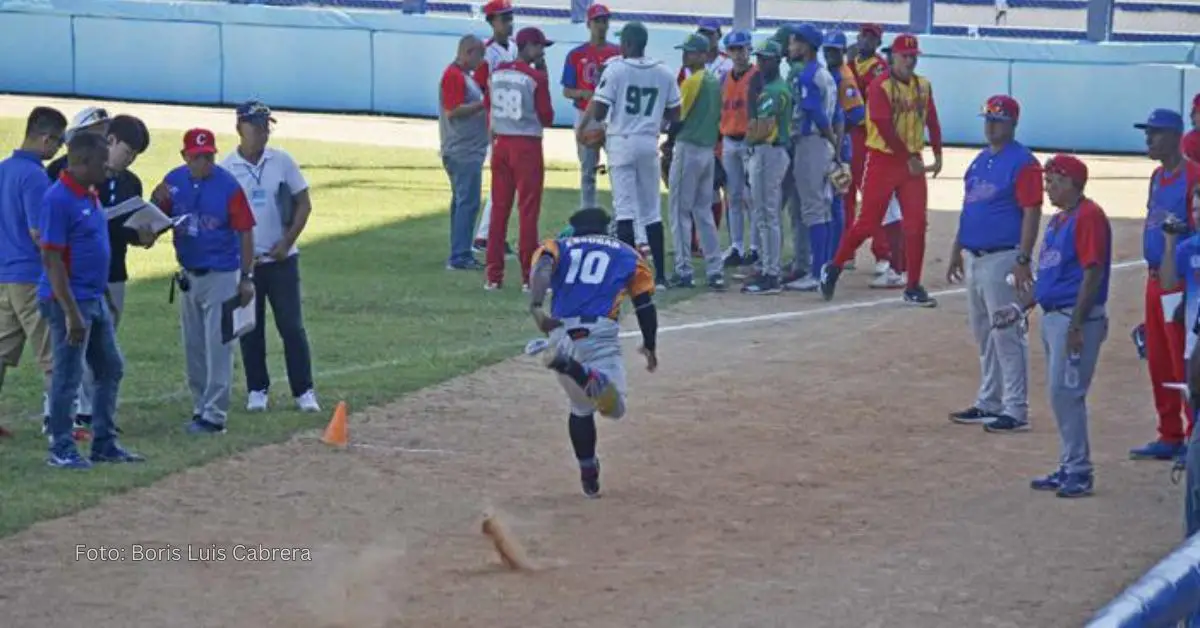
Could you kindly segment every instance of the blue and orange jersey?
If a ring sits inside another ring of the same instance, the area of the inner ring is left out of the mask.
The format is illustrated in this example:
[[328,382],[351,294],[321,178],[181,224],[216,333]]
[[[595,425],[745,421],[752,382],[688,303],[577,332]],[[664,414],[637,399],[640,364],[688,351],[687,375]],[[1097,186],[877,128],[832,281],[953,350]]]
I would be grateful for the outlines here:
[[[576,47],[568,52],[564,65],[561,83],[564,88],[595,91],[601,68],[608,59],[620,55],[620,48],[614,44],[606,42],[603,46],[597,46],[589,42]],[[573,102],[578,110],[586,110],[590,102],[586,99],[578,99]]]
[[551,316],[556,319],[579,317],[607,317],[617,321],[620,307],[626,296],[635,297],[654,292],[653,273],[644,258],[633,248],[615,238],[599,235],[545,240],[534,254],[532,260],[535,265],[542,255],[548,255],[553,260]]
[[865,125],[866,110],[864,100],[852,71],[845,65],[841,65],[831,72],[837,90],[839,106],[844,113],[844,123],[847,128],[856,126]]

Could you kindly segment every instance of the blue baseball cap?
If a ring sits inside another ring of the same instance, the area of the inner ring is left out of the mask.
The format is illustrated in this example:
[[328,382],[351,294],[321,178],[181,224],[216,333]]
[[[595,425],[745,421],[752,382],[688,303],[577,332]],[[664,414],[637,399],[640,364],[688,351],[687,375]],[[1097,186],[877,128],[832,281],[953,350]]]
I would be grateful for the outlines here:
[[243,103],[236,108],[237,118],[239,122],[243,121],[261,124],[276,122],[269,107],[260,101],[256,100],[251,100]]
[[719,34],[721,33],[721,22],[715,18],[705,18],[700,20],[697,30],[701,32],[711,32]]
[[1135,124],[1134,128],[1145,130],[1168,130],[1182,133],[1184,126],[1182,115],[1175,111],[1167,109],[1155,109],[1150,114],[1146,122]]
[[731,31],[724,39],[724,44],[726,48],[737,47],[749,48],[752,44],[752,36],[750,32],[742,30]]
[[823,47],[844,50],[848,47],[848,43],[846,35],[842,32],[837,30],[832,30],[826,34],[823,43]]
[[814,25],[810,23],[800,23],[794,27],[793,35],[804,41],[810,45],[815,49],[819,49],[822,45],[824,38],[820,30]]

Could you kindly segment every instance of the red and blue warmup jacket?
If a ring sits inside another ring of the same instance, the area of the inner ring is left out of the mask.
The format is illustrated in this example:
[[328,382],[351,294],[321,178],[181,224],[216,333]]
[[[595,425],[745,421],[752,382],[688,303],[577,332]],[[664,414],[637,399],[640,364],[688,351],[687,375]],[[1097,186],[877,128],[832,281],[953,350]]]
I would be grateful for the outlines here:
[[[561,83],[564,88],[591,91],[595,91],[601,69],[607,59],[620,55],[620,50],[618,46],[607,42],[602,46],[595,46],[589,42],[576,47],[568,52],[564,65]],[[586,110],[590,100],[586,99],[575,99],[574,104],[578,110]]]
[[1155,270],[1160,266],[1164,254],[1165,242],[1161,227],[1168,216],[1172,216],[1194,228],[1194,222],[1192,218],[1194,193],[1200,182],[1200,164],[1185,160],[1178,171],[1170,173],[1160,166],[1155,170],[1150,182],[1147,206],[1147,216],[1144,224],[1143,243],[1144,257],[1150,270]]
[[1074,307],[1086,268],[1099,266],[1103,269],[1101,283],[1094,305],[1104,305],[1107,301],[1111,271],[1112,237],[1111,226],[1103,210],[1090,199],[1083,198],[1075,209],[1057,212],[1050,220],[1044,236],[1042,249],[1039,256],[1035,289],[1035,300],[1046,312]]
[[[42,200],[37,228],[40,235],[40,247],[61,252],[71,293],[78,302],[103,298],[107,288],[111,251],[106,217],[95,192],[78,182],[68,172],[62,171],[58,181],[45,192]],[[38,285],[38,298],[43,301],[52,300],[54,296],[48,274],[43,268]]]
[[1031,151],[1014,140],[995,153],[988,148],[983,149],[970,164],[964,176],[964,198],[958,233],[958,242],[965,250],[977,252],[993,252],[1004,249],[1014,249],[1019,247],[1025,208],[1041,207],[1043,196],[1043,177],[1040,165]]

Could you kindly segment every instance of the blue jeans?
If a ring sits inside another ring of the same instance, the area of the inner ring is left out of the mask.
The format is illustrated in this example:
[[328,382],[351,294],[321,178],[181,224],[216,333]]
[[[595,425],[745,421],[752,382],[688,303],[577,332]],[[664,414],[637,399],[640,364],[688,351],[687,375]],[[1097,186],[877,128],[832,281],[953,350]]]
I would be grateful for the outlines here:
[[84,359],[94,375],[94,390],[92,420],[93,451],[111,443],[115,436],[114,419],[120,384],[123,377],[124,360],[117,343],[111,312],[103,299],[90,299],[77,302],[86,329],[84,342],[76,347],[68,343],[66,312],[56,300],[42,301],[39,306],[42,314],[49,323],[54,365],[50,389],[48,426],[51,438],[51,452],[60,455],[74,449],[73,430],[75,400],[84,374]]
[[448,264],[456,266],[473,262],[472,246],[475,224],[481,206],[483,161],[469,160],[465,161],[443,156],[443,164],[449,178],[452,194],[450,213],[450,253]]

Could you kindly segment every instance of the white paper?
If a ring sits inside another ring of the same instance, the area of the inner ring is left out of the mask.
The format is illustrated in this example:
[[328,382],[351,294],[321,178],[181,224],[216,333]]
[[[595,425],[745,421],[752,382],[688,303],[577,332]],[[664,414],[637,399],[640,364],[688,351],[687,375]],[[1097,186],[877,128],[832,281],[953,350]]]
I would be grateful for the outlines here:
[[139,197],[133,197],[115,205],[104,209],[106,219],[111,220],[132,213],[148,203]]
[[255,301],[253,300],[247,305],[234,309],[232,313],[232,329],[234,337],[240,337],[254,328],[256,324],[256,314]]
[[156,206],[151,203],[144,203],[124,221],[124,226],[135,230],[148,229],[155,233],[160,233],[181,223],[188,216],[182,216],[174,218],[169,217]]
[[1165,322],[1170,323],[1174,322],[1174,313],[1182,301],[1183,293],[1181,290],[1170,294],[1161,295],[1161,300]]

